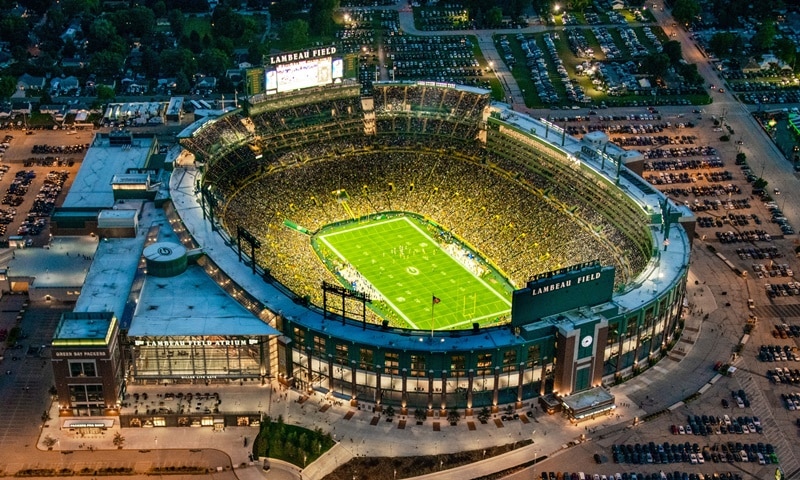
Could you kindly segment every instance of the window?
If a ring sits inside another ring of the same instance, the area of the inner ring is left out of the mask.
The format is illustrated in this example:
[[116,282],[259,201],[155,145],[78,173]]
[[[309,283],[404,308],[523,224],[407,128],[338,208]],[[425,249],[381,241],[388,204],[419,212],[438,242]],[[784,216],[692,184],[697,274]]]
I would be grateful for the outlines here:
[[393,375],[397,375],[399,372],[399,354],[395,352],[386,352],[384,359],[385,363],[384,368],[385,366],[384,372]]
[[372,371],[374,363],[373,358],[373,350],[364,348],[360,348],[360,361],[359,368],[368,371]]
[[70,374],[71,377],[96,377],[97,375],[96,365],[94,360],[69,360],[69,364]]
[[478,355],[477,368],[477,375],[482,376],[491,375],[492,371],[492,353],[482,353]]
[[451,357],[451,367],[450,365],[451,372],[461,371],[465,370],[466,366],[465,356],[461,355],[455,355]]
[[503,372],[509,372],[514,370],[516,366],[516,362],[517,354],[516,350],[508,350],[504,352],[503,361]]
[[324,355],[326,352],[326,338],[319,336],[314,336],[313,351],[315,355]]
[[349,365],[348,358],[348,345],[339,343],[335,345],[336,350],[335,355],[335,363],[342,365]]
[[295,326],[294,331],[294,340],[297,348],[302,350],[305,345],[305,331]]
[[103,396],[103,389],[101,384],[89,384],[87,385],[69,385],[70,401],[73,403],[103,403],[104,399]]
[[411,376],[418,377],[426,377],[426,360],[425,356],[421,355],[411,355]]
[[540,345],[533,345],[528,347],[528,360],[527,365],[529,369],[539,364],[541,359],[540,349]]

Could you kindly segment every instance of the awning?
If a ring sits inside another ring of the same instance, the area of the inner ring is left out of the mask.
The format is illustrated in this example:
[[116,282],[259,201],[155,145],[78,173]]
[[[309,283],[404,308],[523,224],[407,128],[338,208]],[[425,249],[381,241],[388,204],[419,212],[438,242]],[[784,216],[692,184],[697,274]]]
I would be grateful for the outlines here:
[[87,428],[101,428],[105,429],[113,427],[114,423],[114,419],[94,419],[92,420],[65,420],[62,425],[62,428],[66,429]]

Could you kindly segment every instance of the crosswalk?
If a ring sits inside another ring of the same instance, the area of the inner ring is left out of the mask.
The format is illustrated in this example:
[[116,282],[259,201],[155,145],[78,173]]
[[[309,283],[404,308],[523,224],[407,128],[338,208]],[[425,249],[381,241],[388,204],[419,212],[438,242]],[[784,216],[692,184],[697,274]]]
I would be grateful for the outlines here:
[[800,317],[800,304],[788,304],[784,305],[764,305],[758,306],[753,310],[754,314],[761,318],[768,317],[773,317],[777,318],[784,317]]
[[764,395],[762,390],[756,386],[750,375],[742,382],[742,387],[746,392],[751,401],[751,409],[753,414],[759,417],[765,432],[767,432],[776,452],[780,462],[780,466],[786,475],[785,478],[800,478],[800,463],[795,452],[795,448],[793,448],[783,429],[778,426],[768,402]]

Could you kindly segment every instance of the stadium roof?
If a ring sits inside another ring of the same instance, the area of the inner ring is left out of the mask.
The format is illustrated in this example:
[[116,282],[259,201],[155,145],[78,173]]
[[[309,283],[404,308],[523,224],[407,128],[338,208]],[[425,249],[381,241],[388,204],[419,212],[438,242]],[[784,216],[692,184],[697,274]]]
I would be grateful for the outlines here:
[[185,336],[218,335],[234,336],[279,335],[278,331],[254,316],[226,293],[198,266],[190,266],[185,272],[177,276],[168,278],[146,277],[128,335],[137,337],[154,336]]
[[114,195],[110,186],[115,175],[126,173],[128,169],[144,168],[153,146],[154,139],[134,136],[131,144],[122,146],[111,146],[108,136],[98,134],[87,152],[80,169],[64,201],[62,208],[78,208],[82,207],[101,208],[111,208],[114,204]]

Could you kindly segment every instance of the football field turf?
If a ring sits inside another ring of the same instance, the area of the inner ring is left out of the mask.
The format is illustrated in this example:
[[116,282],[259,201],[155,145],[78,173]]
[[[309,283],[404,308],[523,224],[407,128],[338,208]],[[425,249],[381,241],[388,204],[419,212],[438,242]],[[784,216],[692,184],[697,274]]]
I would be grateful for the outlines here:
[[[343,262],[350,264],[381,294],[386,303],[410,328],[426,330],[434,329],[465,328],[475,322],[485,325],[510,312],[510,294],[504,292],[501,285],[492,285],[474,274],[444,251],[418,224],[405,216],[382,220],[372,220],[368,223],[354,224],[345,229],[319,235],[318,239]],[[441,300],[433,305],[433,296]]]

